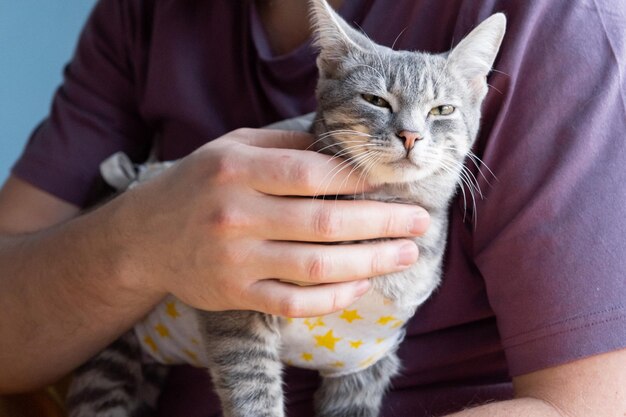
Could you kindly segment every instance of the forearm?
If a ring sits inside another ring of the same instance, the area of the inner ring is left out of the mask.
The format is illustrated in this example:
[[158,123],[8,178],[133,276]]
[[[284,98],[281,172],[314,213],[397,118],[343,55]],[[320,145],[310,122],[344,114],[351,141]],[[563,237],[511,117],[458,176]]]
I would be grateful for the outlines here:
[[141,291],[139,283],[133,281],[131,268],[125,264],[122,239],[115,225],[115,215],[118,204],[114,202],[91,213],[43,231],[26,235],[3,236],[0,240],[0,327],[2,334],[0,341],[0,392],[25,390],[49,382],[68,372],[115,338],[148,311],[161,297],[155,292]]
[[539,417],[562,417],[566,416],[558,410],[558,409],[548,402],[543,400],[532,398],[519,398],[511,400],[486,404],[478,407],[472,408],[446,416],[447,417]]

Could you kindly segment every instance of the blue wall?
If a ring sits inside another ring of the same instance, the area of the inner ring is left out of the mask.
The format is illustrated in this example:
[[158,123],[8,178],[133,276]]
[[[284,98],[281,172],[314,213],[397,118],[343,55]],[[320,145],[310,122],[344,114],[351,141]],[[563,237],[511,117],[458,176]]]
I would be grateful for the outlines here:
[[53,92],[61,81],[62,68],[71,56],[81,28],[95,1],[91,0],[0,0],[0,183],[4,182],[13,163],[19,155],[32,129],[47,115]]

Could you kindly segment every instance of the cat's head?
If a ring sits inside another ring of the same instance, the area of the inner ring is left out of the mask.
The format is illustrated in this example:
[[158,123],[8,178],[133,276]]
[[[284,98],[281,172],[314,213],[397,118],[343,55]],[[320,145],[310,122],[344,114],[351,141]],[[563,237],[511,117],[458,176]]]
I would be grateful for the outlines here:
[[320,75],[317,92],[318,102],[318,118],[315,129],[320,138],[318,149],[344,157],[360,167],[371,184],[415,182],[434,175],[457,177],[462,163],[473,144],[479,128],[481,103],[487,92],[486,78],[496,57],[505,31],[506,20],[503,14],[496,14],[486,19],[448,53],[436,54],[393,50],[376,44],[363,34],[351,27],[323,0],[310,0],[311,17],[319,50],[318,64]]

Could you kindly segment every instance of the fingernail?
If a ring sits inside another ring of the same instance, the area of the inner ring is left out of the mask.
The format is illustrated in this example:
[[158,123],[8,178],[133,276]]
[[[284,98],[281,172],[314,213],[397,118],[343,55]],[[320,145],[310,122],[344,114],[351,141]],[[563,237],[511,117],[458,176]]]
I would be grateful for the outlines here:
[[428,227],[430,221],[430,217],[428,212],[422,208],[417,208],[413,215],[409,224],[409,233],[416,235],[420,235],[424,233]]
[[418,255],[418,251],[416,245],[412,243],[408,243],[401,246],[399,251],[398,262],[398,266],[409,266],[413,264],[417,261]]

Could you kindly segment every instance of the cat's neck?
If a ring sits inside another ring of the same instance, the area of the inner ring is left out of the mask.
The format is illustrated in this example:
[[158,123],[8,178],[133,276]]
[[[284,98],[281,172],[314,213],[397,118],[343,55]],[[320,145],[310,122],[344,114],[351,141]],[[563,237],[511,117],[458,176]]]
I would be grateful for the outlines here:
[[[279,55],[287,54],[305,42],[310,37],[311,33],[308,14],[309,12],[308,1],[300,0],[256,0],[256,6],[262,23],[264,27],[271,48],[274,54]],[[340,7],[344,0],[328,0],[329,4],[336,9]]]

